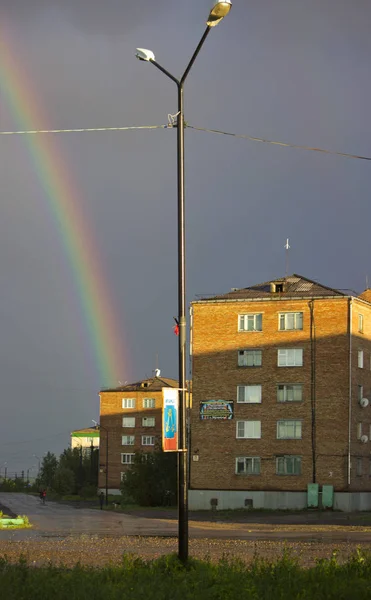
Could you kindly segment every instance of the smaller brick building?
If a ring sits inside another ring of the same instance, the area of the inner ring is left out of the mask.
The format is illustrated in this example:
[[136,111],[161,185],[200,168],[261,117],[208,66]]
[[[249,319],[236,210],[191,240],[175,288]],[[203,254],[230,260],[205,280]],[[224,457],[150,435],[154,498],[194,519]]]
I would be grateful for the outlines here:
[[109,493],[119,493],[121,480],[125,471],[133,462],[135,453],[141,451],[147,453],[153,452],[157,444],[161,444],[162,436],[162,408],[163,404],[162,389],[167,387],[178,388],[178,381],[160,376],[159,371],[157,376],[137,382],[111,389],[105,389],[100,392],[100,421],[101,425],[99,488],[104,490],[106,482],[107,442],[108,433],[108,483]]

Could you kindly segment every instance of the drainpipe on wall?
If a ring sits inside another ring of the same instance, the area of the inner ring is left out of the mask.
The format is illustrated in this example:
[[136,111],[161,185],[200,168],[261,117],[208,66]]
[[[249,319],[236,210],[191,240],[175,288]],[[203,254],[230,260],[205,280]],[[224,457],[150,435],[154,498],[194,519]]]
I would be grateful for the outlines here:
[[311,300],[308,304],[310,312],[310,334],[311,356],[311,435],[312,457],[312,483],[316,483],[316,331],[314,311],[314,300]]
[[347,467],[348,475],[348,488],[351,483],[351,436],[352,426],[351,422],[352,418],[352,298],[349,298],[348,305],[348,319],[349,341],[349,395],[348,418],[348,463]]

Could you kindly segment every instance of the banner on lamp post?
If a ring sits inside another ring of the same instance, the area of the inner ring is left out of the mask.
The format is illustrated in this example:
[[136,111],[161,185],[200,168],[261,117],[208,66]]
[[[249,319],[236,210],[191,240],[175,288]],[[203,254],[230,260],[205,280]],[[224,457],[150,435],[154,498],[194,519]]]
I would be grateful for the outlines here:
[[178,424],[179,402],[179,390],[172,388],[162,388],[163,396],[162,427],[162,447],[164,452],[177,452],[179,448]]

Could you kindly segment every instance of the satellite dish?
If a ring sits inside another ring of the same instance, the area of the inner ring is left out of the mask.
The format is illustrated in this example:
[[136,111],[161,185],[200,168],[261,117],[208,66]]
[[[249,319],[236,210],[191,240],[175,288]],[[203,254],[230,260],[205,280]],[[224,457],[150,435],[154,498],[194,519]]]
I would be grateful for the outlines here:
[[155,369],[155,377],[160,377],[161,372],[160,369]]
[[369,405],[369,401],[368,398],[362,398],[360,401],[360,406],[363,408],[367,407]]
[[361,442],[363,443],[367,443],[368,441],[368,436],[366,435],[362,435],[360,439]]

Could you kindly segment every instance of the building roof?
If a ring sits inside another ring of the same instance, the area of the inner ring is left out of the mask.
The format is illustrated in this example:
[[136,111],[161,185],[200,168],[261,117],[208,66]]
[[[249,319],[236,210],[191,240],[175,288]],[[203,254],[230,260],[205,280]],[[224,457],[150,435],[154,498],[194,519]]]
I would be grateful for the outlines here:
[[100,434],[98,429],[95,427],[90,427],[88,428],[80,429],[72,431],[71,434],[72,437],[99,437]]
[[142,391],[146,390],[154,392],[161,391],[165,387],[174,388],[178,388],[179,386],[178,380],[159,376],[128,384],[122,385],[118,387],[114,388],[107,388],[100,390],[103,392],[127,392]]
[[[237,289],[233,289],[229,292],[225,294],[202,298],[196,301],[204,302],[209,301],[266,299],[277,298],[284,299],[288,298],[336,296],[343,297],[348,295],[342,291],[326,286],[297,274],[294,274],[289,276],[271,280],[245,288]],[[283,284],[283,291],[280,292],[274,291],[274,284]]]

